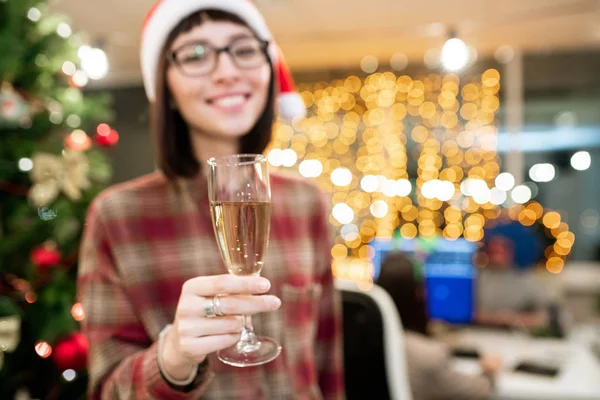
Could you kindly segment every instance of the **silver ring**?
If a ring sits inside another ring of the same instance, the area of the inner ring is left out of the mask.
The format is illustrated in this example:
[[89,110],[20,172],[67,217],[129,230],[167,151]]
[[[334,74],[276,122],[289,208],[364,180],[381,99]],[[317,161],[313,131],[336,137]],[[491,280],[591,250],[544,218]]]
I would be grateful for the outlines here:
[[212,310],[216,316],[224,316],[225,314],[222,310],[220,305],[220,301],[221,295],[217,295],[213,297],[212,302]]
[[206,301],[203,306],[204,311],[207,318],[213,318],[217,316],[215,312],[215,301],[213,297],[210,301]]

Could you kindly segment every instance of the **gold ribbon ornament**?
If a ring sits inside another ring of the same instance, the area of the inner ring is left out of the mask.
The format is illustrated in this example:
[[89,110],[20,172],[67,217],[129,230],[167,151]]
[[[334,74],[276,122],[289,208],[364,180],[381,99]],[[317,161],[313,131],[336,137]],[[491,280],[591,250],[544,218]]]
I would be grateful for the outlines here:
[[30,178],[33,184],[29,192],[29,199],[35,206],[40,207],[46,206],[50,204],[59,196],[60,192],[64,193],[70,200],[79,200],[81,197],[81,191],[90,187],[90,182],[88,178],[89,165],[85,156],[82,152],[65,149],[61,157],[47,153],[37,153],[32,157],[33,167],[30,172]]

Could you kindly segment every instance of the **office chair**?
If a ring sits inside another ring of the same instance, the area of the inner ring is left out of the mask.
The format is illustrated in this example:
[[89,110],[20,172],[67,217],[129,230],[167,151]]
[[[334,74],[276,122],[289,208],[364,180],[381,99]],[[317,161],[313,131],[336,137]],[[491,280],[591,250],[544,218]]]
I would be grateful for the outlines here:
[[347,400],[375,399],[380,400],[412,400],[405,353],[404,333],[398,312],[389,294],[376,284],[369,291],[363,291],[358,288],[355,282],[337,279],[335,284],[337,289],[341,291],[343,308],[344,358],[346,392]]

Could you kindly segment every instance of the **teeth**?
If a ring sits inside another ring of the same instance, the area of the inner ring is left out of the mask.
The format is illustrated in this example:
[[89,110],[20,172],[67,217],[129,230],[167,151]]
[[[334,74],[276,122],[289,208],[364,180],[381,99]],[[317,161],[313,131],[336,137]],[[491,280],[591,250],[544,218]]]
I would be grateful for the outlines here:
[[245,101],[245,97],[242,95],[237,95],[233,96],[223,97],[215,100],[214,103],[219,106],[224,107],[233,107],[241,104]]

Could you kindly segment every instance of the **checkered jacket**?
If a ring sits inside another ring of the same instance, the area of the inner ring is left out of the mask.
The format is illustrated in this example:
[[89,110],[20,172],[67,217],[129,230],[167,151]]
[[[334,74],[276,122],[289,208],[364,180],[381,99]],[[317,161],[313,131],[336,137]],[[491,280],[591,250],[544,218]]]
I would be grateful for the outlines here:
[[210,217],[206,179],[178,180],[178,191],[159,171],[110,188],[96,198],[89,208],[80,257],[78,291],[85,313],[83,328],[89,342],[89,396],[96,399],[218,399],[254,400],[263,399],[344,399],[340,298],[334,287],[330,264],[331,237],[329,231],[327,203],[314,186],[299,178],[271,173],[272,211],[270,242],[262,274],[272,282],[270,293],[282,298],[282,307],[277,311],[253,316],[253,324],[258,334],[275,338],[283,347],[282,353],[275,361],[259,367],[237,368],[224,365],[212,354],[208,357],[209,367],[201,370],[189,391],[182,391],[169,385],[159,371],[157,361],[157,339],[161,330],[173,320],[183,282],[194,277],[226,273],[215,239]]

